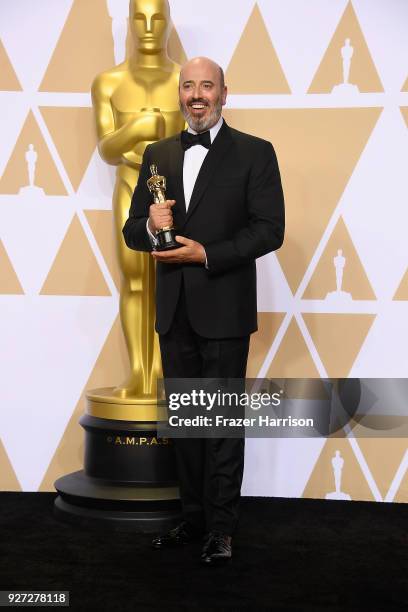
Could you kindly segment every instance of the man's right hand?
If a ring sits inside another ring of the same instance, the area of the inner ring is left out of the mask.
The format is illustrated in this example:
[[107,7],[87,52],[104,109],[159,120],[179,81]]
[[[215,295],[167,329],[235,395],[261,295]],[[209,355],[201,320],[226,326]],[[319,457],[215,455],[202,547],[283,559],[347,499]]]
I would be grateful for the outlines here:
[[154,234],[156,231],[160,230],[164,227],[173,227],[173,221],[172,208],[176,201],[174,200],[166,200],[165,202],[157,204],[153,204],[150,206],[148,226],[150,231]]

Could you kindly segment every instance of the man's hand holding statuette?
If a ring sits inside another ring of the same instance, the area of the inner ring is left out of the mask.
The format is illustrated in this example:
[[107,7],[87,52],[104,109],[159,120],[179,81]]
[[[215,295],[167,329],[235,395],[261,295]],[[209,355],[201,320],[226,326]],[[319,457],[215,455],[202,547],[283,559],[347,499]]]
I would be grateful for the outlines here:
[[151,204],[149,212],[149,221],[148,223],[149,229],[153,234],[157,231],[165,227],[173,227],[173,222],[172,207],[175,203],[175,200],[166,200],[165,202],[156,204]]
[[205,264],[206,260],[206,254],[203,245],[196,241],[177,235],[175,240],[179,243],[183,245],[179,248],[167,251],[153,251],[152,254],[155,260],[164,263],[200,263]]

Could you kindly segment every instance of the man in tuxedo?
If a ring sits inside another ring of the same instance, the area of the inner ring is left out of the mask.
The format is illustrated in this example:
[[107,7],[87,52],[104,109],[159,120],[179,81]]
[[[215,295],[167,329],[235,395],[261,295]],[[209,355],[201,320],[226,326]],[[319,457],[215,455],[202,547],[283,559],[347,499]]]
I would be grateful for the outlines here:
[[[281,247],[284,234],[284,202],[277,160],[271,143],[230,128],[222,118],[222,107],[226,102],[227,90],[222,69],[208,58],[193,58],[182,67],[179,87],[180,107],[189,127],[179,135],[151,144],[146,148],[140,173],[123,233],[127,246],[133,249],[151,252],[157,263],[156,286],[156,330],[159,335],[164,378],[245,378],[250,334],[257,330],[256,276],[255,259]],[[237,525],[239,500],[244,464],[244,437],[199,439],[193,438],[174,439],[184,521],[174,529],[155,538],[152,543],[156,548],[175,547],[205,536],[201,559],[205,565],[218,565],[232,558],[231,539]],[[154,205],[146,184],[153,162],[167,181],[166,202]],[[179,249],[166,251],[155,251],[157,229],[173,225],[177,228]]]

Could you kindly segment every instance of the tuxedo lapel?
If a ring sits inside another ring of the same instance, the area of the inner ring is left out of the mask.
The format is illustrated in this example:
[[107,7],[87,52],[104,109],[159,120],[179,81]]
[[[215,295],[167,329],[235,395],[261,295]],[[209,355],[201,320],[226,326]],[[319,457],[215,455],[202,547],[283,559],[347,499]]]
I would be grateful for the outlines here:
[[186,214],[185,200],[184,196],[183,173],[184,153],[180,141],[180,134],[173,139],[173,141],[170,150],[170,158],[169,163],[171,175],[171,182],[174,192],[174,198],[176,201],[175,208],[184,221]]
[[187,212],[186,221],[188,220],[199,203],[205,192],[216,168],[220,165],[223,158],[232,142],[232,139],[229,128],[224,121],[203,162],[196,180]]

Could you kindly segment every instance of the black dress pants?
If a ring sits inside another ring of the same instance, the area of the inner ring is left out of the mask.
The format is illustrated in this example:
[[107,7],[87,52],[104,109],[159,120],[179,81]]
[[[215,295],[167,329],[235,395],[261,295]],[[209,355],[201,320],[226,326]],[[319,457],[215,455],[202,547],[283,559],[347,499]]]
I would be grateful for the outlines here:
[[[216,530],[228,535],[232,535],[237,525],[240,494],[243,474],[245,437],[235,438],[173,438],[176,456],[183,516],[188,523],[198,530],[210,531]],[[184,285],[182,284],[178,304],[171,328],[167,333],[159,335],[164,378],[245,378],[249,345],[249,336],[235,338],[215,339],[204,338],[196,333],[191,326],[188,317],[185,299]]]

